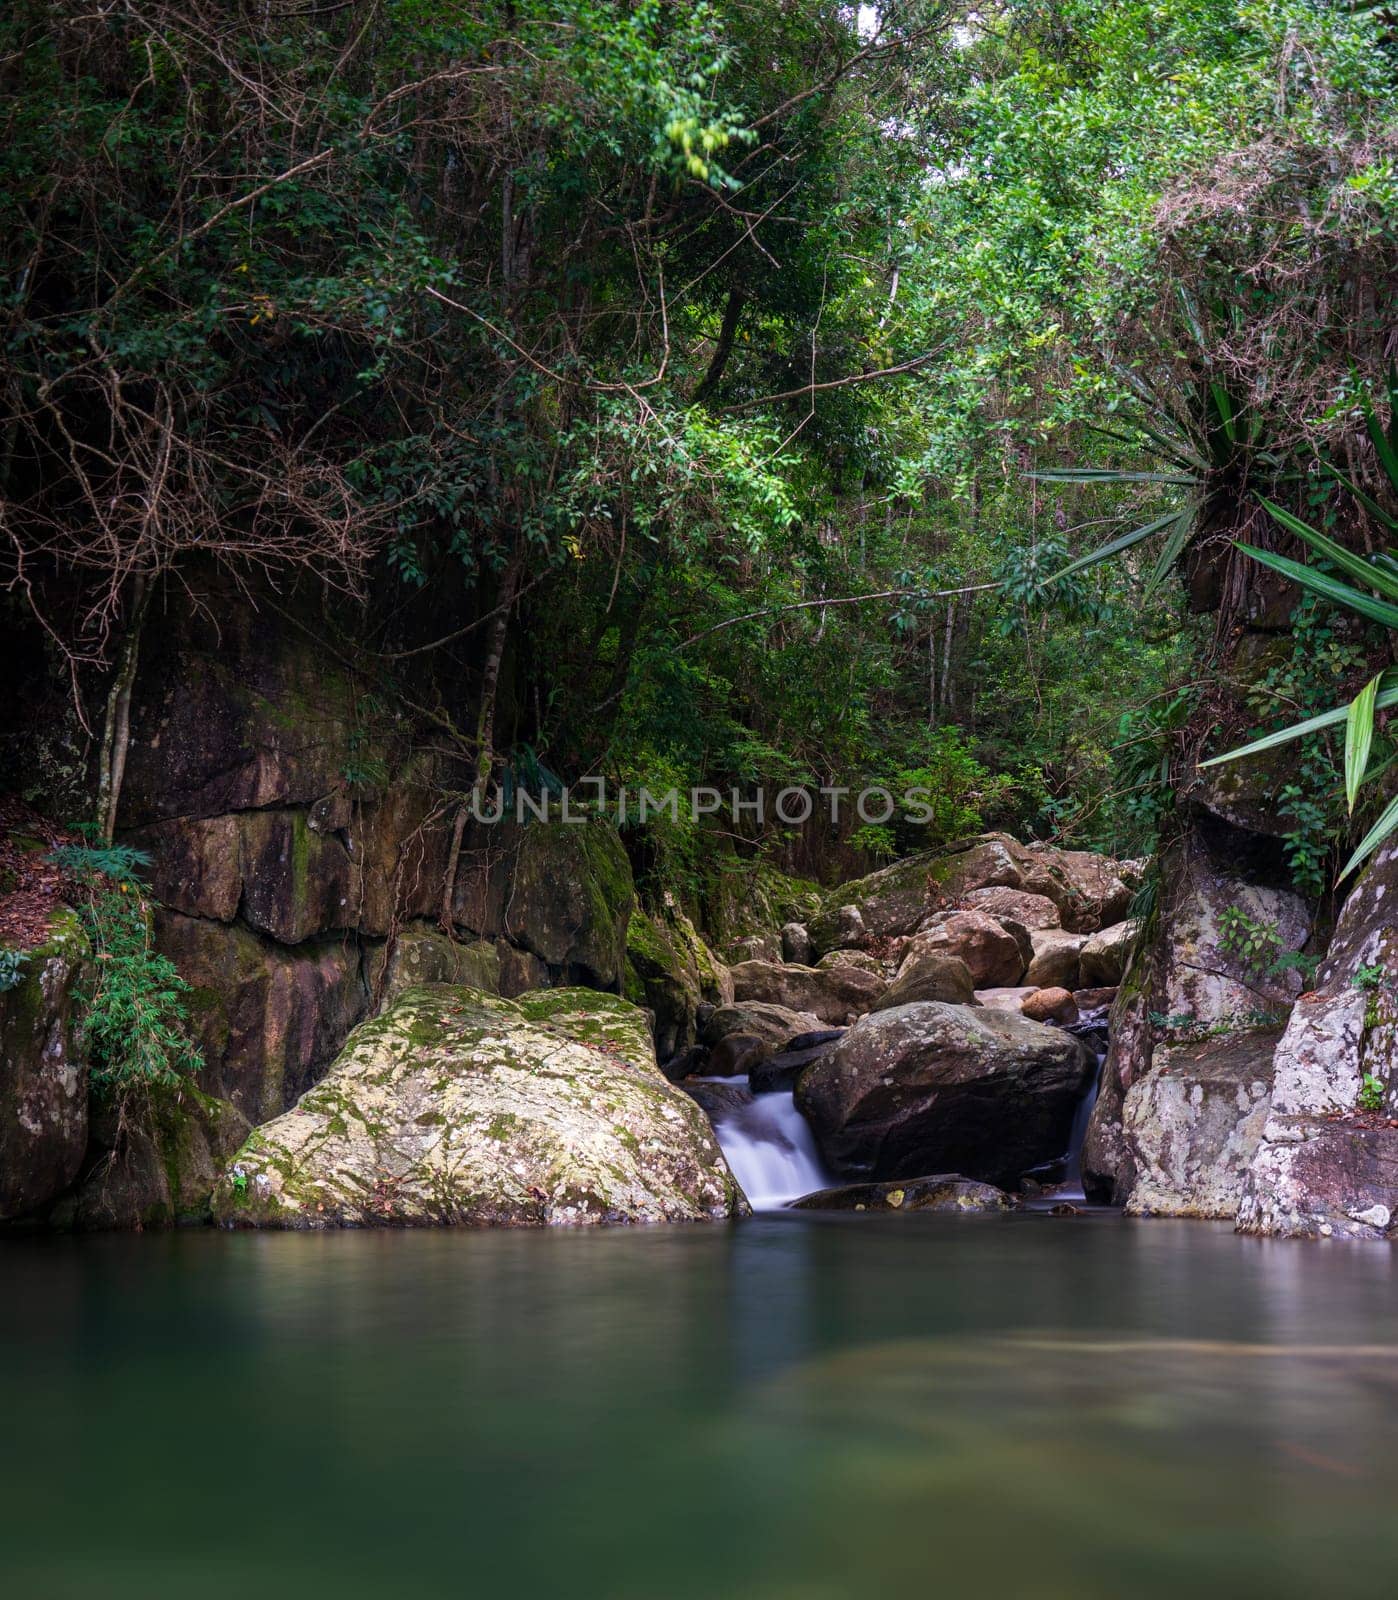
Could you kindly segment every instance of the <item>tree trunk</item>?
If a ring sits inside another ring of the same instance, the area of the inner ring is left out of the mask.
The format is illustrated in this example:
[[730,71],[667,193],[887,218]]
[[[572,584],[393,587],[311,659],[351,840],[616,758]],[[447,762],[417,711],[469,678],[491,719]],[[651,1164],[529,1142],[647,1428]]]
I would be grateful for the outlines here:
[[112,844],[129,743],[131,698],[138,664],[140,643],[145,616],[155,586],[141,574],[137,574],[133,583],[131,615],[108,696],[99,771],[98,820],[102,842],[108,846]]

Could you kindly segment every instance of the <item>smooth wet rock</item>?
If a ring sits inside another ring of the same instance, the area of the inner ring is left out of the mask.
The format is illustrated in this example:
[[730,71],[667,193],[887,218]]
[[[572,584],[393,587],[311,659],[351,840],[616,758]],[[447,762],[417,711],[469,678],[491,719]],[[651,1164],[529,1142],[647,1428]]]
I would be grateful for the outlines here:
[[705,1075],[720,1078],[748,1077],[773,1054],[773,1045],[766,1039],[747,1033],[730,1033],[722,1038],[708,1053],[703,1069]]
[[811,961],[813,949],[809,932],[804,924],[797,922],[789,922],[780,929],[783,962],[808,966]]
[[1060,930],[1047,929],[1033,932],[1033,955],[1025,974],[1025,983],[1037,988],[1056,987],[1072,990],[1083,986],[1080,982],[1081,952],[1088,936]]
[[875,1010],[885,1010],[904,1005],[926,1001],[969,1005],[975,1002],[974,984],[966,962],[936,949],[910,952],[901,965],[897,977],[882,996]]
[[1024,999],[1020,1007],[1022,1015],[1034,1021],[1062,1025],[1076,1023],[1079,1017],[1078,1008],[1071,991],[1060,987],[1047,987],[1035,991]]
[[1023,1172],[1059,1157],[1067,1150],[1074,1114],[1096,1071],[1092,1055],[1068,1032],[990,1009],[924,1002],[870,1015],[852,1026],[833,1051],[802,1074],[797,1086],[797,1104],[809,1120],[822,1153],[834,1171],[851,1178],[890,1179],[948,1170],[1004,1187],[1013,1185]]
[[792,1010],[805,1011],[828,1023],[844,1023],[849,1017],[868,1011],[882,996],[887,986],[885,979],[846,964],[823,969],[753,960],[731,968],[736,1003],[757,1002],[782,1005]]
[[1014,1209],[1017,1203],[1001,1189],[952,1174],[943,1174],[900,1180],[896,1182],[858,1184],[821,1190],[793,1202],[792,1209],[870,1212],[998,1213]]
[[362,953],[353,942],[337,938],[287,948],[260,937],[239,923],[225,925],[157,910],[155,918],[156,947],[171,960],[193,991],[187,1000],[191,1031],[204,1063],[197,1077],[205,1093],[232,1101],[251,1123],[279,1114],[318,1078],[339,1050],[351,1028],[368,1013],[372,992]]
[[905,951],[898,977],[920,956],[932,954],[953,957],[965,963],[975,988],[1007,987],[1017,984],[1023,975],[1026,963],[1019,938],[993,917],[978,911],[940,913],[927,920]]
[[1132,1215],[1180,1216],[1234,1220],[1240,1204],[1245,1178],[1258,1150],[1268,1113],[1277,1033],[1276,1029],[1214,1038],[1195,1044],[1157,1047],[1151,1072],[1126,1091],[1123,1112],[1124,1133],[1136,1175],[1126,1207]]
[[1081,989],[1073,991],[1073,998],[1081,1014],[1093,1013],[1101,1011],[1109,1011],[1119,992],[1117,985],[1087,989]]
[[328,1074],[287,1113],[253,1131],[214,1194],[214,1217],[224,1225],[287,1228],[402,1225],[579,1225],[614,1222],[701,1220],[742,1214],[747,1208],[700,1108],[659,1074],[645,1017],[623,999],[578,989],[547,990],[513,1003],[466,988],[425,986],[406,992],[389,1011],[357,1029]]
[[74,1180],[81,1166],[88,1139],[88,1067],[76,1033],[75,995],[90,957],[89,944],[75,913],[65,909],[54,916],[43,944],[25,953],[19,984],[0,993],[0,1220],[26,1215],[46,1205]]

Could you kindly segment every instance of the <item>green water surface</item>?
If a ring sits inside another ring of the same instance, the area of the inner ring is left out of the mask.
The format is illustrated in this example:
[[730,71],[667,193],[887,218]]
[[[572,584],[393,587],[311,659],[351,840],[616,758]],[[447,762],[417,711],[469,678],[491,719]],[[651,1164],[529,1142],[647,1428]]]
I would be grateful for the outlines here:
[[559,1233],[185,1234],[7,1241],[0,1245],[0,1593],[12,1598],[577,1596],[581,1600],[864,1600],[868,1597],[1390,1596],[1398,1592],[1398,1284],[1387,1248],[1246,1241],[1215,1225],[1022,1215],[1006,1218],[768,1216],[731,1226]]

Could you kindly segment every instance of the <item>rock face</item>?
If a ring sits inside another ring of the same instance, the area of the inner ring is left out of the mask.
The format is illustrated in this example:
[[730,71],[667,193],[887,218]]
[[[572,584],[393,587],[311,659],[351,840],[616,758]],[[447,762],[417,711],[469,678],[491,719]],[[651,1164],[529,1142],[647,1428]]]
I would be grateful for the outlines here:
[[[1325,1236],[1386,1238],[1398,1209],[1398,1131],[1386,1126],[1395,1106],[1395,1061],[1398,1057],[1398,924],[1393,909],[1398,903],[1398,843],[1391,842],[1380,850],[1345,902],[1314,991],[1299,997],[1276,1049],[1272,1100],[1260,1145],[1246,1178],[1237,1224],[1239,1231],[1297,1237]],[[1367,1074],[1379,1083],[1383,1097],[1383,1116],[1359,1118],[1353,1114]]]
[[229,1103],[204,1094],[190,1083],[178,1087],[152,1090],[128,1104],[120,1116],[108,1105],[94,1110],[87,1168],[77,1189],[58,1203],[49,1219],[54,1226],[81,1230],[166,1228],[177,1225],[209,1222],[213,1190],[228,1161],[251,1131],[247,1120]]
[[1023,976],[1027,961],[1016,934],[987,913],[977,911],[941,913],[930,919],[913,939],[903,957],[903,968],[921,955],[934,953],[955,957],[965,963],[975,988],[1009,987],[1018,984]]
[[818,1191],[793,1202],[791,1208],[804,1210],[966,1213],[999,1213],[1014,1209],[1016,1202],[1001,1189],[954,1175],[934,1175],[888,1183],[858,1184]]
[[1063,1031],[992,1009],[925,1003],[870,1015],[853,1026],[830,1054],[806,1071],[797,1084],[797,1104],[810,1121],[823,1156],[835,1171],[850,1178],[895,1179],[948,1170],[1001,1186],[1012,1186],[1026,1170],[1065,1154],[1074,1113],[1092,1078],[1095,1062],[1079,1041]]
[[1124,1134],[1134,1165],[1135,1179],[1126,1208],[1129,1213],[1233,1220],[1238,1210],[1245,1178],[1259,1147],[1268,1111],[1276,1030],[1220,1037],[1192,1045],[1157,1048],[1152,1072],[1126,1091],[1123,1113]]
[[924,950],[920,953],[912,952],[904,959],[896,978],[873,1009],[882,1010],[924,1001],[969,1005],[975,1003],[974,985],[970,971],[963,959],[935,950]]
[[293,1228],[387,1225],[567,1225],[716,1218],[740,1214],[746,1206],[699,1107],[658,1072],[644,1015],[624,1000],[577,989],[546,990],[513,1003],[466,988],[426,986],[406,991],[390,1010],[356,1030],[330,1072],[291,1111],[254,1131],[214,1194],[214,1217],[224,1225]]
[[883,978],[853,966],[837,965],[824,969],[749,960],[731,968],[734,997],[739,1003],[753,1001],[784,1006],[792,1010],[809,1012],[828,1024],[842,1024],[852,1016],[867,1012],[883,995],[887,985]]
[[90,951],[75,914],[66,911],[55,917],[45,943],[26,954],[20,983],[0,994],[0,1220],[26,1215],[46,1205],[74,1180],[83,1159],[88,1137],[88,1089],[86,1065],[74,1037],[74,993]]

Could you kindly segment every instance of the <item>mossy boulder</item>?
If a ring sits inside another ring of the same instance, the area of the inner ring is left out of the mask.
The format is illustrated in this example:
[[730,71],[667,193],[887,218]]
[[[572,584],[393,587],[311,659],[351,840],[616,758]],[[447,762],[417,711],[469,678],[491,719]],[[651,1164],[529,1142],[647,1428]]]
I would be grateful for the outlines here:
[[372,968],[371,985],[379,996],[378,1010],[386,1009],[406,989],[425,983],[444,983],[464,985],[494,994],[501,990],[501,955],[495,944],[486,940],[458,941],[427,925],[419,924],[402,928],[385,956],[376,950]]
[[733,1000],[733,982],[727,968],[714,957],[687,917],[676,908],[667,906],[653,913],[638,907],[631,914],[627,929],[627,998],[653,1012],[656,1054],[661,1061],[667,1061],[693,1046],[697,1039],[696,1011],[701,1003],[720,1004]]
[[75,994],[90,948],[76,915],[66,909],[54,917],[46,941],[25,955],[19,983],[0,994],[0,1220],[31,1214],[67,1188],[79,1171],[88,1137],[88,1086],[86,1064],[75,1036]]
[[746,1205],[700,1109],[659,1073],[644,1015],[621,998],[581,989],[543,990],[513,1002],[466,987],[427,985],[405,991],[384,1014],[358,1027],[329,1073],[286,1114],[253,1131],[214,1194],[214,1216],[225,1225],[288,1228],[393,1225],[565,1225],[710,1219],[740,1214]]
[[625,971],[627,926],[634,901],[634,886],[629,862],[616,830],[606,822],[566,823],[533,823],[519,831],[504,913],[504,932],[510,940],[544,960],[567,983],[582,983],[619,991]]

